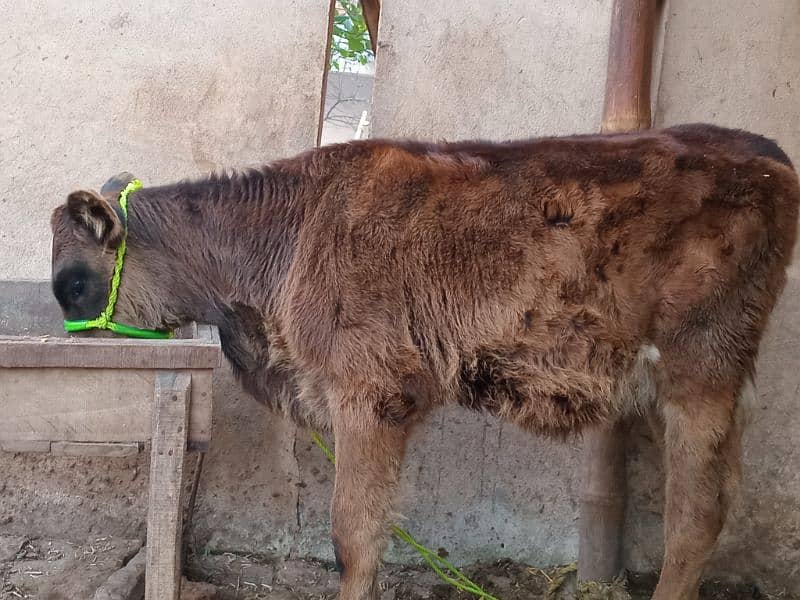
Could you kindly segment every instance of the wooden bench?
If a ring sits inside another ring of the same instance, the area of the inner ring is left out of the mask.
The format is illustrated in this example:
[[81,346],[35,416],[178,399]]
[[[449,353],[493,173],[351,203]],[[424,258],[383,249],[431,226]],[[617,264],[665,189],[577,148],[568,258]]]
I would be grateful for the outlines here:
[[47,282],[0,282],[0,449],[12,452],[42,452],[78,456],[123,456],[137,453],[142,443],[151,441],[151,460],[147,530],[146,600],[179,600],[181,561],[183,468],[185,450],[206,451],[211,439],[213,369],[220,365],[221,355],[218,333],[215,327],[193,324],[168,341],[134,340],[96,332],[80,337],[69,337],[62,331],[62,317]]

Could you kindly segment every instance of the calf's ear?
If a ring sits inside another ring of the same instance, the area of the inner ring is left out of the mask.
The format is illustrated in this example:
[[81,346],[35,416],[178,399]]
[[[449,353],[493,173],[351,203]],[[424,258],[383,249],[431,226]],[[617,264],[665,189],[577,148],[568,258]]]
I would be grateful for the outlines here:
[[136,178],[129,172],[122,172],[114,176],[104,183],[100,191],[100,194],[105,197],[117,198],[129,183]]
[[107,247],[116,249],[122,241],[125,234],[124,227],[118,214],[109,202],[94,191],[86,190],[77,190],[68,195],[66,207],[67,213],[78,225],[84,227],[94,238],[97,242]]

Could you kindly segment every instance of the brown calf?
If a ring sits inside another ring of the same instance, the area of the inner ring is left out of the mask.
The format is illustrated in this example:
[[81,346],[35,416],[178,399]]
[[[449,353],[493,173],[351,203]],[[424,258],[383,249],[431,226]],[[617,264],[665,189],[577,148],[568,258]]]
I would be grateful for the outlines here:
[[[409,430],[434,407],[453,402],[492,413],[535,432],[565,435],[638,409],[657,411],[665,427],[667,486],[665,555],[657,600],[696,598],[699,578],[720,532],[740,468],[738,399],[751,381],[761,335],[783,283],[795,240],[800,189],[788,158],[774,143],[756,135],[704,125],[691,125],[632,135],[580,136],[502,144],[472,143],[428,145],[375,140],[327,147],[240,174],[144,189],[132,195],[128,220],[128,252],[117,311],[118,320],[147,327],[174,326],[191,319],[219,325],[224,351],[248,390],[258,399],[308,425],[334,431],[338,457],[331,523],[344,600],[376,599],[375,581]],[[121,228],[115,197],[129,178],[117,177],[97,192],[76,191],[53,213],[53,286],[67,318],[94,318],[104,306]]]

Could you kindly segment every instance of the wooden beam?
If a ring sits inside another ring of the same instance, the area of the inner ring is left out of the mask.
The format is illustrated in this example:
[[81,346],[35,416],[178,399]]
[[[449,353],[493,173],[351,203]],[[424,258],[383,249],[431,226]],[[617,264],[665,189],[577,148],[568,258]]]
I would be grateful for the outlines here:
[[605,133],[636,131],[649,128],[651,124],[651,99],[650,94],[652,75],[652,61],[654,32],[658,0],[615,0],[611,25],[604,109],[601,131]]
[[321,82],[320,99],[317,126],[316,145],[320,146],[322,142],[322,138],[324,123],[326,101],[332,50],[332,40],[334,24],[334,20],[336,13],[336,0],[329,0],[328,17],[329,15],[328,26],[326,37],[327,43],[325,53],[325,59]]
[[144,370],[94,369],[0,368],[0,404],[3,408],[3,417],[0,421],[0,441],[36,441],[40,440],[84,442],[142,442],[150,439],[153,392],[155,372]]
[[140,448],[139,443],[129,443],[69,442],[61,441],[59,442],[53,442],[51,446],[51,453],[55,455],[72,456],[115,457],[125,457],[138,455]]
[[222,364],[218,341],[213,336],[217,329],[201,328],[197,331],[209,337],[196,339],[142,340],[114,337],[57,337],[41,336],[29,337],[0,335],[0,368],[23,368],[30,367],[45,368],[103,368],[126,369],[181,369],[216,368]]
[[[0,404],[3,408],[3,417],[0,421],[0,447],[12,452],[24,442],[33,442],[32,450],[38,444],[61,441],[66,442],[146,442],[152,437],[153,391],[157,371],[138,369],[60,369],[30,367],[26,368],[0,368]],[[192,377],[192,395],[188,433],[190,450],[207,451],[211,440],[212,410],[212,369],[199,369],[185,372]]]
[[361,0],[361,7],[368,31],[373,52],[377,54],[378,35],[381,5],[380,0]]
[[626,504],[627,488],[625,442],[628,433],[622,424],[618,423],[608,428],[598,428],[584,432],[583,479],[580,502],[578,579],[582,581],[611,581],[620,574],[623,567],[622,558],[622,538]]
[[[627,490],[625,445],[627,430],[620,422],[609,427],[590,430],[584,433],[583,480],[580,505],[578,579],[588,581],[610,581],[622,571],[622,540]],[[635,131],[649,128],[651,123],[650,95],[654,28],[658,5],[658,0],[615,0],[612,18],[603,119],[600,131],[605,133]]]
[[186,446],[191,377],[184,373],[162,373],[157,376],[153,420],[147,536],[146,600],[180,600],[181,564],[183,469]]
[[12,453],[49,453],[51,448],[51,441],[47,440],[20,440],[12,439],[6,440],[0,439],[0,450]]

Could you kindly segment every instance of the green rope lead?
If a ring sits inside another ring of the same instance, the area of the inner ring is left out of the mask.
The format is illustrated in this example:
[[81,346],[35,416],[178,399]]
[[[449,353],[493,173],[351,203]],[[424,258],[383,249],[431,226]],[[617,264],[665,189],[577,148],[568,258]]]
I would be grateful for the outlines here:
[[326,457],[331,463],[335,465],[336,461],[334,452],[327,446],[321,436],[316,432],[311,432],[312,439],[317,446],[322,450]]
[[[464,591],[486,600],[499,600],[499,599],[485,591],[477,584],[473,582],[456,567],[433,551],[420,543],[407,532],[395,524],[390,529],[395,536],[416,550],[424,560],[444,582],[459,590]],[[311,435],[313,441],[322,451],[330,462],[335,464],[335,454],[325,443],[321,436],[313,431]]]

